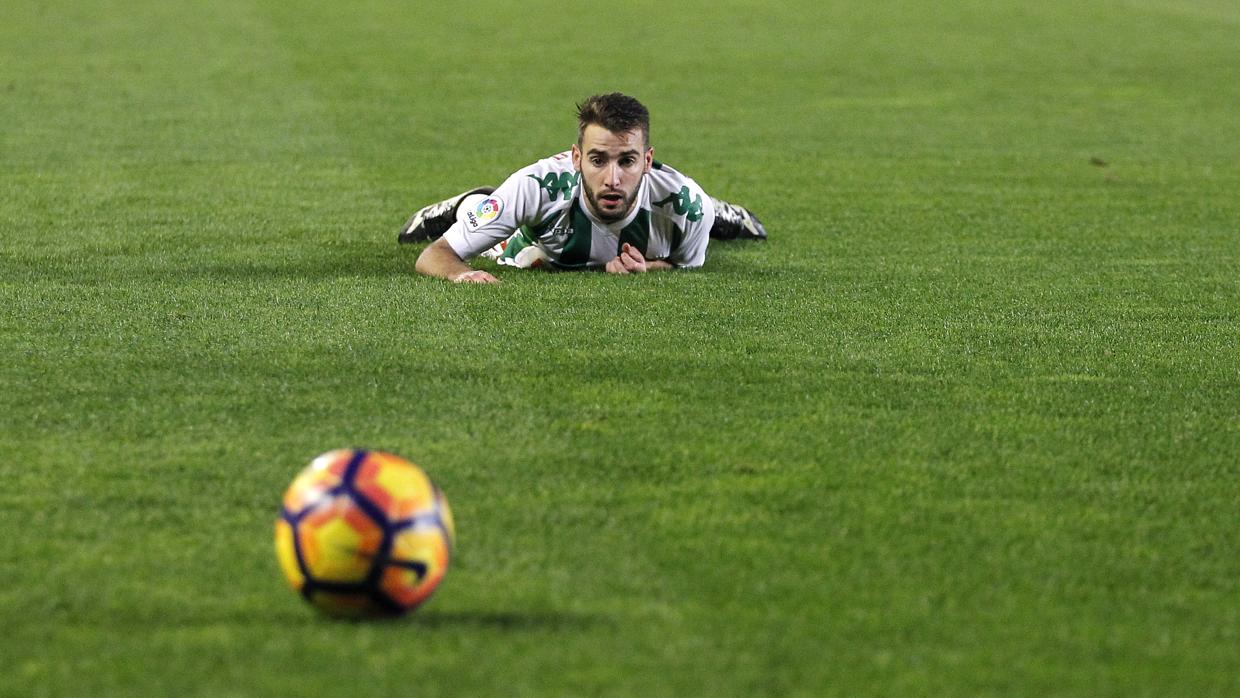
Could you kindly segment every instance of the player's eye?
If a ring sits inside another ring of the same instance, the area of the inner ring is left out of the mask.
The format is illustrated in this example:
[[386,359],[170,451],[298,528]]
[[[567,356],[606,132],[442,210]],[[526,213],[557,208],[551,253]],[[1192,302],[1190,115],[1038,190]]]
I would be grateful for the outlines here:
[[600,166],[604,164],[605,160],[603,158],[595,156],[590,158],[591,163],[596,166]]

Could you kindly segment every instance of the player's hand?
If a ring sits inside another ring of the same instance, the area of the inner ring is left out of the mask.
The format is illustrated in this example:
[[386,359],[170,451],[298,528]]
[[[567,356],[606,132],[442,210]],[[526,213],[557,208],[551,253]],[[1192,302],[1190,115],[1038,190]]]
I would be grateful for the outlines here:
[[614,258],[606,264],[605,268],[608,273],[620,274],[643,273],[647,271],[647,262],[639,250],[628,243],[624,243],[618,256]]
[[500,283],[498,279],[489,273],[483,270],[470,270],[456,275],[451,280],[456,283],[478,283],[483,284]]

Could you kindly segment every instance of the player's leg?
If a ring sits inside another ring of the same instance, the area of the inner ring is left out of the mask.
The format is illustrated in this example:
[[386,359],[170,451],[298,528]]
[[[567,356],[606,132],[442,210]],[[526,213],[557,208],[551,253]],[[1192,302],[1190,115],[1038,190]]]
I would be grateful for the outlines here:
[[[469,210],[470,204],[476,205],[482,198],[494,191],[493,187],[481,187],[467,191],[445,200],[427,206],[417,211],[398,232],[398,243],[414,243],[437,239],[457,220],[458,210]],[[460,206],[464,202],[470,202],[464,207]]]
[[715,220],[709,234],[709,238],[721,240],[743,239],[758,240],[766,240],[767,234],[764,227],[758,218],[747,209],[712,197],[715,213]]

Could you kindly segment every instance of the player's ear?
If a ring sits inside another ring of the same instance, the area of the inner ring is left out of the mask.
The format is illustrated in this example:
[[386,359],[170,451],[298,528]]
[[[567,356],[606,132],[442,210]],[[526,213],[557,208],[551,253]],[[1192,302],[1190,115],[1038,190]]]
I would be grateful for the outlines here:
[[653,147],[647,147],[644,158],[645,159],[644,168],[644,172],[647,173],[651,171],[653,163],[653,154],[654,150]]
[[579,146],[574,143],[571,149],[571,155],[573,167],[577,171],[581,171],[581,151]]

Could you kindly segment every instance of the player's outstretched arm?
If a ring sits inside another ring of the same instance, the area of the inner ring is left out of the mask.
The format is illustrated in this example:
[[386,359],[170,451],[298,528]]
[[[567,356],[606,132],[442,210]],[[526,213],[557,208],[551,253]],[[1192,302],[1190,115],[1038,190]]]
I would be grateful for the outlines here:
[[415,268],[419,273],[460,283],[499,283],[498,279],[486,271],[473,269],[460,258],[444,238],[440,238],[423,250],[416,262]]
[[609,273],[621,274],[642,273],[649,271],[671,269],[674,265],[662,260],[646,260],[640,251],[628,243],[624,243],[618,256],[614,258],[605,265],[605,270]]

